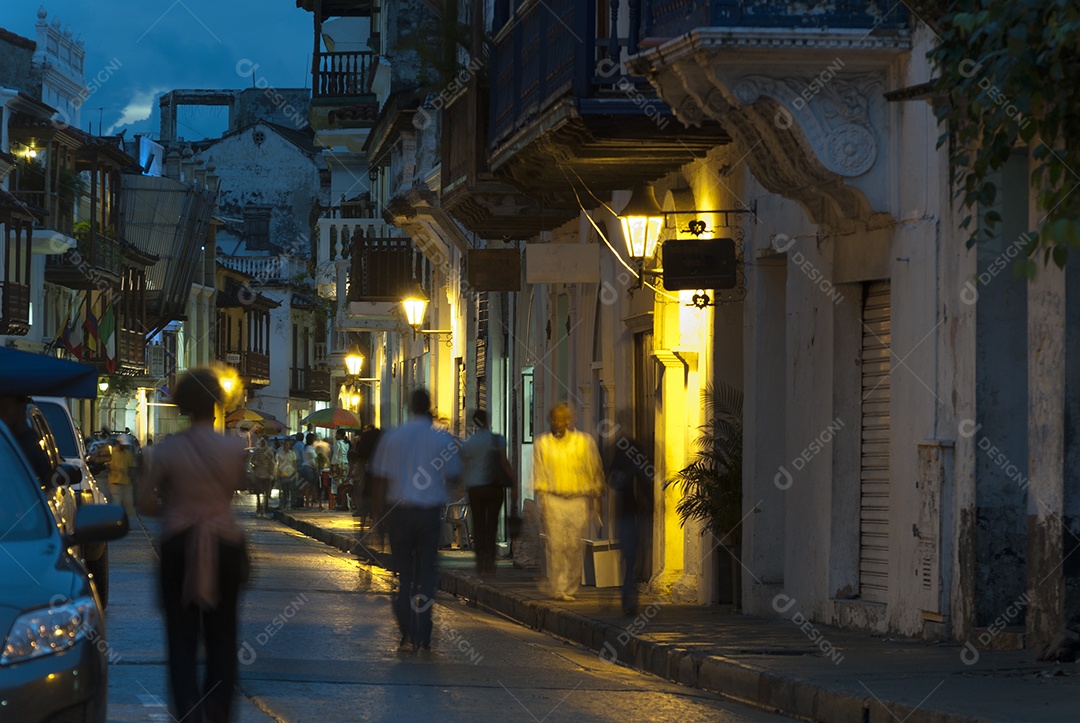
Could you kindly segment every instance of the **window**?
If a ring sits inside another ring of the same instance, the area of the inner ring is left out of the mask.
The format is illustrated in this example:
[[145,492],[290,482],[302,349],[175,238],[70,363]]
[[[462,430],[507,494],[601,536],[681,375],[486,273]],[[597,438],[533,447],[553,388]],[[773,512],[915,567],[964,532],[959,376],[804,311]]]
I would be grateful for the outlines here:
[[261,207],[251,206],[244,209],[244,229],[248,248],[254,250],[270,250],[270,219],[271,211],[269,207]]

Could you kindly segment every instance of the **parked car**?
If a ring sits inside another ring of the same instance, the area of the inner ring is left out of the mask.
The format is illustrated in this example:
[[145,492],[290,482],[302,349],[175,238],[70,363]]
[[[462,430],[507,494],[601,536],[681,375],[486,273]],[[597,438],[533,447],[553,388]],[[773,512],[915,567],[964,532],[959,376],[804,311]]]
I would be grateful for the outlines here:
[[54,486],[70,487],[81,482],[81,468],[60,462],[57,481],[68,478],[68,484],[42,486],[6,426],[0,423],[0,518],[5,554],[0,556],[0,638],[5,642],[0,652],[0,719],[16,721],[89,721],[103,723],[106,719],[108,652],[101,600],[88,570],[72,551],[122,537],[127,531],[127,519],[120,505],[84,504],[76,508],[63,533],[48,498]]
[[[68,534],[72,532],[77,509],[83,505],[107,503],[107,497],[97,484],[87,465],[80,435],[64,400],[58,398],[38,397],[27,408],[28,422],[38,439],[38,443],[49,458],[51,474],[54,478],[48,493],[61,531]],[[79,547],[75,552],[84,562],[92,575],[104,608],[108,606],[109,588],[109,567],[108,548],[105,543],[91,543]],[[72,474],[71,470],[77,470],[78,474]]]

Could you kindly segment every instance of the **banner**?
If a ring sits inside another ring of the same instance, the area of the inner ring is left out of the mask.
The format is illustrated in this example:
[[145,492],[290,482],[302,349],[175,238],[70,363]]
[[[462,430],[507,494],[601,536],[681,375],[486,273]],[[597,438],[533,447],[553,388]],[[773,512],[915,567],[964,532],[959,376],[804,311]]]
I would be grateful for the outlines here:
[[116,350],[117,342],[113,307],[109,306],[102,318],[99,324],[99,335],[106,363],[106,370],[110,373],[115,373],[117,356]]

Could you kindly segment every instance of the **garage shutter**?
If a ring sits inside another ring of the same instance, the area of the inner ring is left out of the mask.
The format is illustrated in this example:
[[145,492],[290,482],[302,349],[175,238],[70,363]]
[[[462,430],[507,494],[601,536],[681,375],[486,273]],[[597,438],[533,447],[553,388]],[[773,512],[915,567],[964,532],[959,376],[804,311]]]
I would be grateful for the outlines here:
[[877,602],[886,602],[888,589],[890,462],[889,448],[890,430],[890,369],[891,319],[890,284],[886,281],[869,283],[866,287],[862,317],[863,329],[861,368],[862,386],[860,502],[860,595],[862,599]]

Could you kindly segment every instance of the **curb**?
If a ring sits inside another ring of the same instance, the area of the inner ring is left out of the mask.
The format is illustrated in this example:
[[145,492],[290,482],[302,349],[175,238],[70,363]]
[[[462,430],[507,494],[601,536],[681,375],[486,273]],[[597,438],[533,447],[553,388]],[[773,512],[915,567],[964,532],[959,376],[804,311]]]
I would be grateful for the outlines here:
[[[438,589],[510,618],[533,629],[555,635],[593,650],[607,664],[620,663],[682,685],[717,693],[757,708],[811,721],[856,721],[874,723],[902,720],[906,723],[987,723],[986,719],[932,710],[836,690],[792,676],[754,667],[728,658],[692,652],[677,645],[664,644],[642,639],[622,627],[592,619],[548,603],[499,589],[462,574],[440,568],[437,580]],[[274,516],[276,520],[312,538],[366,561],[390,569],[390,555],[362,547],[354,537],[332,532],[278,510]]]

